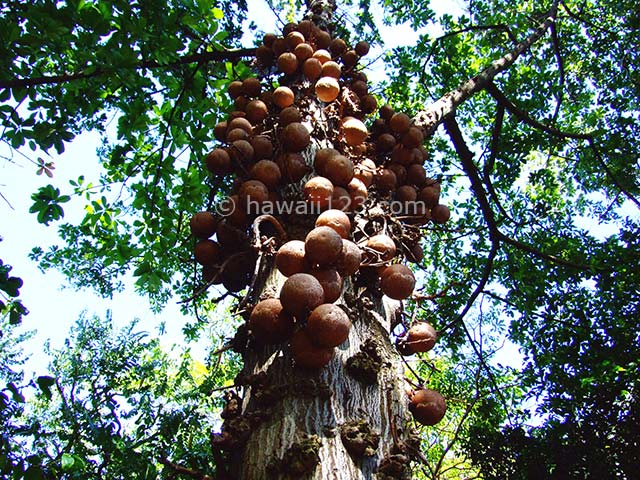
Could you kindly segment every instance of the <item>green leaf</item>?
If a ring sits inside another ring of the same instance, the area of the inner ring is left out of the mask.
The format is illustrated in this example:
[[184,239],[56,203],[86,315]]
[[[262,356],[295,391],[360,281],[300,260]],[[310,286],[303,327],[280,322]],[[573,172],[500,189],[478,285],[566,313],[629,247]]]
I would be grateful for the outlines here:
[[9,382],[11,383],[8,383],[6,388],[12,393],[12,397],[15,402],[19,403],[23,403],[25,402],[25,398],[24,397],[18,388],[17,388],[13,382]]
[[72,470],[76,462],[74,456],[67,453],[64,453],[61,458],[61,466],[63,471],[67,471]]
[[38,386],[47,399],[51,399],[52,395],[51,388],[55,383],[55,379],[50,376],[40,376],[35,380]]
[[220,20],[224,18],[224,12],[219,8],[213,8],[212,11],[213,15],[216,20]]

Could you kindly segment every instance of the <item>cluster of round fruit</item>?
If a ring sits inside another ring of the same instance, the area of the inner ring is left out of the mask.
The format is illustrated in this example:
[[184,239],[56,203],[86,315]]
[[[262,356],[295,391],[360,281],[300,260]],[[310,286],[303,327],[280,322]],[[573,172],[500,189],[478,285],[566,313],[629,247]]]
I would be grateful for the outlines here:
[[[346,213],[360,209],[369,198],[414,203],[418,207],[400,219],[406,223],[445,222],[450,215],[447,206],[439,205],[440,185],[428,177],[423,164],[429,155],[423,145],[424,133],[406,114],[394,112],[389,106],[380,107],[380,117],[372,123],[371,134],[363,120],[378,108],[376,98],[368,91],[367,76],[356,70],[358,59],[368,53],[369,45],[361,41],[351,50],[342,39],[335,39],[308,20],[285,26],[282,36],[267,34],[256,51],[256,59],[264,82],[252,77],[231,82],[228,89],[234,108],[226,120],[215,125],[214,137],[223,144],[209,153],[204,161],[211,175],[229,180],[231,195],[217,205],[217,215],[203,211],[191,217],[191,231],[199,240],[195,247],[195,260],[202,265],[204,281],[223,284],[228,291],[239,291],[249,283],[257,257],[249,243],[249,228],[256,215],[267,209],[252,211],[249,206],[264,206],[282,201],[283,187],[293,184],[286,195],[298,192],[308,203],[323,211],[304,240],[294,240],[281,245],[276,255],[276,266],[287,278],[278,297],[261,300],[251,311],[249,325],[253,338],[260,343],[280,343],[288,340],[296,363],[306,368],[320,368],[330,361],[337,346],[347,339],[351,323],[347,313],[335,303],[341,295],[343,279],[365,268],[376,276],[383,294],[398,300],[410,297],[415,285],[415,278],[409,267],[393,261],[403,257],[413,261],[420,261],[422,252],[416,236],[397,245],[391,237],[380,231],[351,241],[351,221]],[[406,354],[422,351],[415,340],[407,340],[398,347]],[[270,88],[270,75],[281,74],[278,87]]]
[[[285,243],[277,251],[275,261],[277,269],[287,278],[281,289],[279,299],[269,299],[259,302],[251,313],[249,326],[254,338],[263,343],[278,343],[290,339],[292,355],[298,365],[309,368],[319,368],[327,364],[333,356],[334,348],[347,339],[351,324],[348,315],[334,303],[341,297],[344,278],[353,275],[360,269],[363,259],[370,261],[373,254],[390,259],[389,254],[395,252],[395,245],[392,239],[383,234],[367,239],[362,248],[350,240],[351,222],[347,214],[339,210],[331,209],[319,215],[312,230],[308,233],[304,241],[294,240]],[[394,298],[406,298],[412,293],[415,280],[410,269],[402,265],[394,264],[383,269],[381,275],[381,287],[384,293]],[[301,326],[294,332],[294,324]]]

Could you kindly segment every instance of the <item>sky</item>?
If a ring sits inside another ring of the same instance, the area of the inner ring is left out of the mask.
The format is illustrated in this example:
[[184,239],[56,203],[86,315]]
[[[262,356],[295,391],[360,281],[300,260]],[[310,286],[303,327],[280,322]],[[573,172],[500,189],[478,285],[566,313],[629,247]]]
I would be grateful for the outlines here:
[[[13,153],[4,145],[0,145],[0,235],[4,239],[0,243],[0,259],[13,266],[12,275],[19,276],[25,281],[20,297],[30,313],[23,318],[22,331],[36,330],[36,336],[25,345],[26,352],[31,358],[26,368],[27,376],[45,373],[48,362],[42,347],[49,339],[53,347],[61,347],[73,323],[85,312],[103,317],[111,309],[115,324],[124,325],[136,318],[141,319],[140,328],[153,333],[163,321],[166,326],[166,333],[162,338],[166,346],[182,341],[181,328],[190,320],[182,315],[177,304],[178,299],[172,299],[159,315],[152,314],[148,301],[134,293],[132,278],[125,279],[125,290],[108,299],[99,297],[91,290],[78,291],[66,286],[66,278],[53,269],[42,273],[28,255],[33,247],[38,246],[44,249],[58,242],[57,231],[59,221],[47,226],[37,223],[35,215],[28,212],[32,202],[29,196],[39,188],[51,183],[64,193],[71,194],[73,189],[68,182],[83,174],[88,181],[98,182],[100,171],[96,150],[100,143],[99,134],[89,132],[81,134],[68,144],[63,154],[32,152],[28,149],[20,150],[25,154]],[[385,27],[380,23],[381,33],[388,49],[396,46],[412,44],[419,35],[406,26]],[[266,31],[276,31],[276,20],[273,12],[263,0],[249,0],[249,9],[252,18]],[[65,212],[64,222],[79,221],[84,215],[82,199],[76,198],[63,205]],[[51,180],[45,175],[38,176],[35,162],[40,157],[55,164],[54,176]],[[461,2],[438,1],[433,5],[438,14],[460,11]],[[519,362],[517,350],[511,347],[500,353],[496,361],[511,364]],[[374,71],[367,71],[371,80],[383,77],[382,59],[370,66]],[[368,58],[376,58],[383,52],[380,48],[372,48]],[[195,355],[204,358],[205,348],[196,349]],[[245,44],[252,43],[247,37]]]

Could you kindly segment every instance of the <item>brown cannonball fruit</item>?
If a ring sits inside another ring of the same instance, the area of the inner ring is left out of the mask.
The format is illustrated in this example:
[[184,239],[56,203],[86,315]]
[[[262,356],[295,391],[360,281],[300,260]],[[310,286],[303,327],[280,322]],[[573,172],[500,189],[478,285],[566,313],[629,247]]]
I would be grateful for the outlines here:
[[393,299],[400,300],[407,298],[412,294],[414,289],[416,280],[412,272],[407,266],[400,264],[394,264],[384,269],[381,274],[381,288],[384,294]]
[[239,95],[241,96],[236,97],[234,101],[234,106],[235,110],[240,111],[244,111],[248,103],[249,103],[249,99],[245,96],[243,95]]
[[406,132],[410,128],[411,124],[411,118],[407,115],[403,113],[396,113],[389,119],[389,125],[392,131],[396,133],[400,133],[401,134]]
[[341,155],[334,155],[326,163],[323,170],[325,175],[334,185],[345,186],[349,183],[354,176],[354,166],[352,161],[348,157]]
[[334,157],[340,155],[338,151],[332,148],[323,148],[317,150],[315,155],[314,162],[314,167],[317,173],[321,175],[325,175],[326,171],[326,166],[329,160]]
[[435,345],[437,338],[437,333],[434,327],[430,324],[426,322],[416,322],[411,327],[403,339],[404,343],[411,352],[411,353],[426,352],[430,351]]
[[222,281],[220,273],[220,265],[203,265],[202,268],[202,277],[203,281],[215,285],[219,285]]
[[326,207],[329,203],[332,196],[334,187],[330,180],[324,177],[317,176],[312,178],[305,183],[303,189],[306,200],[315,204],[322,208]]
[[349,50],[343,54],[341,58],[343,63],[347,68],[350,68],[354,67],[357,63],[358,59],[357,53],[353,50]]
[[241,81],[235,80],[230,83],[227,88],[227,91],[231,98],[234,99],[238,97],[238,96],[242,94],[243,90]]
[[340,91],[340,87],[338,82],[335,78],[331,77],[322,77],[316,82],[315,87],[315,91],[318,99],[324,102],[330,102],[334,100],[338,97]]
[[410,396],[410,400],[409,409],[416,421],[424,425],[432,426],[438,423],[444,416],[447,408],[445,399],[439,392],[429,389],[420,389],[413,392]]
[[297,273],[288,277],[281,288],[280,295],[280,300],[284,309],[293,315],[299,320],[305,319],[308,314],[319,305],[323,303],[324,297],[324,292],[320,283],[314,276],[306,273]]
[[348,240],[343,240],[342,245],[343,243],[341,254],[336,264],[336,267],[338,271],[343,277],[352,275],[356,273],[360,267],[362,259],[362,250],[355,243]]
[[208,170],[215,175],[224,175],[228,174],[231,170],[231,161],[230,156],[226,150],[218,148],[209,153],[205,159],[205,163]]
[[367,82],[359,81],[354,81],[351,85],[351,89],[358,97],[362,97],[368,93],[368,87],[366,83]]
[[305,254],[313,266],[317,265],[321,267],[325,267],[335,264],[342,252],[342,238],[333,228],[326,226],[321,226],[315,228],[308,233],[305,239]]
[[281,127],[283,127],[291,123],[300,122],[302,118],[300,111],[294,106],[284,108],[279,115],[279,123]]
[[347,190],[351,198],[351,208],[355,209],[361,206],[365,202],[368,197],[368,191],[366,185],[359,179],[354,177],[351,181],[347,186]]
[[261,90],[261,85],[260,80],[254,77],[247,77],[242,83],[242,89],[245,95],[252,97],[259,97]]
[[312,343],[321,347],[335,347],[343,343],[348,337],[351,326],[351,322],[348,316],[339,306],[329,303],[325,303],[315,308],[309,316],[306,328]]
[[295,97],[293,91],[289,88],[285,86],[280,86],[274,90],[273,95],[273,100],[274,104],[281,108],[285,108],[293,104]]
[[313,58],[317,59],[321,64],[321,65],[328,61],[331,61],[331,55],[327,50],[321,49],[317,49],[314,53],[312,57]]
[[254,160],[258,161],[262,159],[271,159],[273,152],[273,146],[269,136],[259,135],[251,138],[249,141],[254,150]]
[[300,154],[291,153],[287,153],[279,157],[280,165],[279,165],[284,179],[291,183],[295,183],[300,181],[310,171],[310,167],[306,163],[304,159]]
[[437,206],[440,196],[440,187],[439,183],[432,179],[426,179],[426,185],[420,191],[418,196],[419,200],[425,203],[425,205],[431,208]]
[[362,81],[366,83],[368,80],[367,76],[364,72],[360,71],[359,71],[352,74],[352,77],[354,81]]
[[341,123],[343,134],[348,145],[355,146],[364,142],[368,135],[368,131],[366,125],[361,121],[353,117],[344,117]]
[[380,108],[379,113],[381,118],[387,121],[388,121],[392,118],[395,113],[393,109],[390,105],[386,104]]
[[382,153],[386,153],[392,151],[396,145],[396,140],[394,136],[387,133],[385,133],[380,135],[376,141],[376,148],[378,152]]
[[235,118],[246,117],[246,113],[243,111],[239,110],[235,110],[231,112],[230,112],[228,116],[228,121],[230,121],[234,119]]
[[268,67],[272,65],[274,61],[274,54],[272,49],[264,45],[260,45],[256,50],[256,53],[255,53],[258,64],[264,67]]
[[327,348],[319,347],[313,344],[310,339],[306,329],[299,329],[293,333],[290,342],[291,353],[296,365],[302,368],[309,369],[319,369],[324,367],[330,362],[334,355],[335,349],[332,347]]
[[409,248],[409,249],[406,253],[407,260],[414,263],[420,263],[424,257],[424,253],[422,248],[420,244],[415,244]]
[[244,182],[240,188],[238,195],[242,206],[250,205],[249,202],[261,204],[269,199],[269,192],[267,186],[259,180],[249,180]]
[[289,48],[293,50],[297,46],[300,44],[304,43],[305,39],[303,34],[299,32],[295,31],[291,31],[286,37],[286,40],[289,47]]
[[240,129],[244,131],[249,135],[253,133],[253,127],[250,122],[250,121],[243,117],[237,117],[232,119],[228,122],[227,131],[229,132],[235,129]]
[[330,208],[335,209],[342,211],[349,211],[351,207],[351,198],[348,191],[344,188],[339,186],[334,186],[334,190],[329,204]]
[[276,266],[283,275],[288,277],[298,273],[304,273],[308,271],[310,267],[308,261],[305,256],[305,245],[303,241],[299,240],[293,240],[285,243],[277,251],[275,259]]
[[285,52],[280,55],[277,60],[277,65],[279,70],[288,75],[292,75],[297,71],[299,63],[297,58],[294,53],[289,52]]
[[339,56],[343,54],[347,50],[347,46],[344,40],[339,38],[337,38],[332,41],[329,47],[329,49],[334,56]]
[[283,130],[281,134],[281,140],[285,149],[290,152],[299,152],[305,149],[310,144],[310,134],[306,127],[302,123],[294,122],[287,125]]
[[283,53],[287,52],[288,51],[288,47],[287,43],[285,39],[281,37],[278,37],[274,42],[272,48],[273,51],[276,58],[278,57]]
[[396,247],[395,243],[392,238],[387,235],[383,234],[379,234],[371,237],[365,242],[365,247],[378,253],[379,256],[382,261],[387,261],[392,259],[396,254]]
[[275,105],[273,99],[273,90],[268,90],[270,91],[266,91],[261,94],[259,99],[264,102],[267,107],[270,108],[274,105]]
[[401,143],[393,148],[391,157],[393,162],[404,166],[408,166],[414,162],[414,153],[412,150],[405,147]]
[[227,136],[227,141],[228,143],[232,143],[238,140],[247,140],[249,139],[249,135],[244,129],[240,128],[235,128],[233,129],[228,131]]
[[257,124],[264,120],[268,115],[268,108],[266,104],[261,100],[253,100],[248,103],[246,107],[246,111],[247,119],[253,124]]
[[299,23],[297,29],[298,31],[304,35],[305,39],[309,39],[311,37],[311,33],[313,29],[314,25],[310,20],[304,20],[300,22]]
[[216,237],[223,250],[228,251],[235,251],[239,250],[246,238],[245,234],[229,222],[225,219],[219,222],[216,231]]
[[416,164],[412,164],[407,167],[407,176],[406,183],[414,185],[420,188],[425,187],[427,177],[425,169],[420,165]]
[[370,47],[367,41],[361,41],[356,44],[355,48],[355,52],[361,57],[367,55],[369,52]]
[[325,49],[329,48],[332,40],[330,35],[328,32],[321,30],[316,30],[314,36],[314,43],[318,49]]
[[196,261],[201,265],[212,265],[218,262],[220,258],[220,245],[216,242],[209,239],[199,241],[195,246],[194,251],[194,256]]
[[402,185],[406,183],[407,172],[405,167],[404,166],[399,164],[391,163],[388,167],[389,170],[393,171],[396,176],[397,181],[399,185]]
[[210,237],[215,233],[218,221],[218,219],[210,212],[205,211],[196,213],[191,217],[189,222],[191,234],[196,237],[202,239],[206,239]]
[[263,37],[263,44],[268,47],[272,47],[272,46],[274,42],[278,37],[273,33],[266,33]]
[[336,209],[330,209],[321,213],[316,220],[315,225],[316,227],[325,226],[332,228],[344,239],[348,239],[351,231],[351,223],[348,216],[343,211]]
[[[226,198],[226,203],[223,203],[220,207],[221,213],[224,215],[226,220],[231,224],[238,227],[245,227],[247,220],[247,215],[246,210],[243,206],[240,201],[239,195],[232,195]],[[254,206],[253,210],[258,210]]]
[[407,185],[402,185],[396,189],[396,197],[398,201],[403,202],[412,202],[416,201],[418,195],[414,187]]
[[362,111],[366,114],[370,114],[374,112],[377,108],[377,100],[373,95],[367,94],[360,97],[360,107]]
[[342,279],[336,269],[315,269],[309,272],[321,283],[324,293],[324,303],[333,303],[340,297],[342,290]]
[[402,142],[405,147],[410,148],[416,148],[423,144],[424,136],[421,129],[416,127],[411,126],[402,137]]
[[248,165],[253,161],[254,157],[254,152],[253,148],[250,143],[246,140],[237,140],[232,143],[228,150],[229,155],[231,158],[231,160],[237,164]]
[[[300,43],[295,47],[293,52],[298,60],[299,64],[303,65],[305,61],[312,57],[313,53],[313,48],[309,44],[305,43]],[[304,73],[304,67],[303,70]]]
[[239,256],[227,259],[221,275],[222,279],[222,284],[229,292],[238,292],[247,286],[250,281],[255,265],[255,257],[251,255],[239,255]]
[[227,127],[228,125],[226,121],[222,121],[215,125],[214,130],[214,137],[219,141],[224,142],[226,139],[226,135]]
[[355,171],[354,176],[363,182],[366,187],[369,187],[373,181],[374,176],[377,168],[375,163],[369,159],[365,159],[355,166]]
[[288,339],[293,332],[294,326],[294,320],[292,316],[283,310],[282,304],[279,299],[272,298],[263,300],[256,304],[251,313],[248,324],[250,330],[255,339],[261,343],[268,344],[279,343]]
[[395,189],[397,185],[397,180],[395,175],[392,170],[386,169],[380,169],[376,174],[374,178],[375,183],[378,189],[383,192],[389,192]]
[[282,33],[283,37],[287,37],[291,32],[296,31],[297,27],[297,24],[293,22],[288,22],[283,28]]
[[442,224],[446,223],[450,217],[450,211],[448,207],[444,205],[438,204],[431,209],[431,218],[435,223]]
[[322,65],[317,58],[309,58],[304,61],[302,69],[303,74],[308,80],[314,81],[320,78],[322,70]]
[[270,190],[274,189],[279,183],[281,179],[281,173],[280,169],[276,163],[270,160],[263,159],[258,162],[251,168],[250,173],[252,178],[261,182]]
[[332,77],[339,80],[341,73],[341,68],[339,64],[333,61],[326,61],[322,66],[321,76],[326,77]]

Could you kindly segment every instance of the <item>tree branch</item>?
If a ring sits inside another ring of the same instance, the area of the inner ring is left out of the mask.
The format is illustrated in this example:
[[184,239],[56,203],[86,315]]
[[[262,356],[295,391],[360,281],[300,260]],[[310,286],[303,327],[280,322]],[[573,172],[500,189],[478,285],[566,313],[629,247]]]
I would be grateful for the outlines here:
[[449,92],[414,117],[414,124],[424,129],[427,135],[431,135],[440,123],[461,104],[486,86],[496,75],[509,68],[521,54],[529,49],[535,42],[541,38],[555,21],[559,0],[555,0],[545,20],[528,38],[520,43],[504,56],[492,62],[490,66],[485,69],[476,76],[466,81],[455,90]]
[[528,113],[518,107],[509,100],[497,87],[492,81],[486,87],[487,92],[496,99],[496,101],[519,120],[532,127],[543,131],[556,137],[580,140],[586,140],[594,154],[596,159],[610,179],[619,190],[640,209],[640,201],[633,194],[623,187],[621,183],[604,161],[595,142],[595,136],[591,133],[575,133],[562,131],[544,124],[531,117]]
[[46,75],[38,77],[20,78],[8,80],[0,80],[0,88],[23,88],[40,85],[57,84],[66,83],[74,81],[102,76],[123,69],[127,70],[130,69],[136,70],[143,69],[170,68],[191,63],[206,63],[214,61],[233,60],[252,56],[255,52],[255,48],[247,48],[234,50],[204,52],[184,56],[173,62],[165,64],[159,62],[155,60],[142,61],[137,64],[116,67],[102,68],[98,68],[92,71],[85,71],[55,75]]
[[197,471],[175,464],[171,462],[165,458],[160,458],[158,461],[163,465],[178,474],[188,476],[197,480],[214,480],[214,478]]
[[593,137],[592,134],[586,133],[579,133],[565,132],[553,127],[544,124],[531,117],[528,113],[518,107],[509,100],[497,87],[493,82],[489,82],[484,89],[502,106],[519,120],[532,127],[543,131],[556,137],[573,139],[588,140]]

